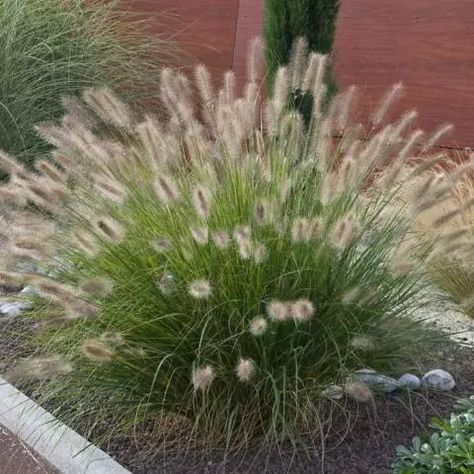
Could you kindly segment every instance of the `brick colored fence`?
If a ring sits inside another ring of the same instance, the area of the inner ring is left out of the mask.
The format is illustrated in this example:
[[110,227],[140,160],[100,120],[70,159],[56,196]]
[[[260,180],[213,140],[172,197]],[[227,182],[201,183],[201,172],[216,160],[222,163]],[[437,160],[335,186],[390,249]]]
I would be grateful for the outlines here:
[[[420,114],[419,125],[429,131],[442,121],[455,124],[456,132],[444,145],[458,147],[474,147],[474,13],[474,0],[342,0],[335,49],[335,63],[336,79],[341,89],[354,83],[360,88],[363,116],[375,107],[377,100],[392,83],[402,80],[406,86],[406,93],[401,103],[401,109],[416,108]],[[150,15],[155,12],[161,15],[157,30],[176,41],[188,55],[190,62],[202,62],[209,66],[216,78],[232,67],[241,78],[245,73],[245,57],[248,40],[261,32],[263,0],[134,0],[136,10],[146,10]]]

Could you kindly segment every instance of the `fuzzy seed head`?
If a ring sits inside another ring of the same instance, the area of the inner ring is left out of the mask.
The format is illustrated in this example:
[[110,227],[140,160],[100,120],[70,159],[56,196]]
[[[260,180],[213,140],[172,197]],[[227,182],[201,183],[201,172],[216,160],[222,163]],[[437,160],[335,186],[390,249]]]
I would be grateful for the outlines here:
[[301,299],[296,301],[291,304],[290,309],[291,317],[296,321],[302,322],[309,321],[314,315],[314,307],[312,302],[306,299]]
[[290,306],[286,303],[274,300],[267,305],[267,312],[270,319],[274,321],[284,321],[288,320],[291,316],[290,310]]
[[111,294],[114,288],[114,284],[112,280],[106,278],[96,277],[91,279],[83,280],[79,285],[81,290],[86,293],[94,296],[101,297],[105,297]]
[[251,359],[247,359],[241,358],[238,363],[236,369],[236,373],[238,378],[242,383],[246,383],[250,382],[253,377],[255,373],[255,362]]
[[168,176],[162,175],[157,178],[154,184],[154,188],[160,200],[165,204],[170,204],[175,201],[179,199],[179,194],[178,189],[174,181]]
[[156,285],[160,292],[164,294],[164,295],[168,295],[169,294],[174,290],[175,286],[174,276],[170,273],[164,273],[158,277],[156,281]]
[[122,240],[124,235],[124,231],[121,225],[115,220],[108,217],[100,217],[95,223],[96,228],[99,234],[106,240],[111,243],[118,243]]
[[16,374],[21,378],[40,380],[45,380],[54,379],[69,374],[73,369],[72,365],[58,356],[52,356],[48,357],[40,357],[23,360],[15,367],[14,372]]
[[369,352],[374,350],[375,349],[375,345],[373,339],[367,336],[354,336],[351,341],[350,344],[353,349],[358,352]]
[[200,391],[204,392],[208,390],[208,389],[215,377],[215,372],[211,365],[206,365],[206,366],[195,369],[192,374],[192,382],[195,391]]
[[87,358],[96,362],[110,362],[113,358],[115,354],[109,347],[109,346],[99,339],[87,339],[83,341],[81,348],[83,353]]
[[208,243],[209,237],[209,232],[207,227],[193,227],[195,228],[191,228],[191,232],[192,236],[196,243],[200,245],[205,245]]
[[331,243],[338,249],[341,250],[345,249],[353,240],[358,232],[359,226],[353,216],[349,215],[341,218],[336,222],[330,234]]
[[373,395],[369,387],[365,383],[354,381],[347,381],[344,387],[344,391],[346,395],[355,400],[359,402],[369,402],[373,399]]
[[100,335],[100,341],[104,342],[106,345],[111,346],[119,346],[123,344],[124,344],[124,340],[123,336],[119,333],[110,331],[106,331]]
[[151,244],[154,250],[158,253],[164,253],[170,250],[172,246],[171,242],[167,239],[159,237],[155,238]]
[[358,287],[353,287],[344,293],[342,297],[342,303],[348,305],[353,304],[357,302],[361,294],[361,289]]
[[257,336],[261,336],[267,331],[268,325],[267,320],[262,316],[261,316],[254,318],[250,323],[250,331],[252,335]]
[[216,246],[220,249],[225,249],[229,246],[230,242],[230,238],[226,232],[224,231],[217,231],[212,234],[212,239]]
[[89,318],[93,318],[97,317],[100,313],[100,309],[96,306],[90,303],[83,301],[78,300],[74,302],[69,302],[65,304],[68,319],[74,320],[75,319]]
[[193,298],[200,299],[207,299],[212,295],[213,289],[209,281],[205,279],[199,279],[190,283],[188,289],[189,293]]
[[207,188],[203,186],[197,186],[193,192],[193,204],[196,211],[199,216],[204,219],[208,219],[211,211],[212,196],[212,192]]
[[267,259],[268,255],[268,250],[265,244],[259,243],[261,244],[256,244],[253,248],[252,253],[253,251],[253,257],[256,264],[258,265],[262,263]]

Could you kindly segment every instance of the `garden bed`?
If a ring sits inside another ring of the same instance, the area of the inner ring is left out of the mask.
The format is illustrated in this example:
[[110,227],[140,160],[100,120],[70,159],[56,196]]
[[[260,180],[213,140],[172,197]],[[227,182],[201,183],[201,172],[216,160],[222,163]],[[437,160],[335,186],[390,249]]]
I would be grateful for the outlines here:
[[[424,432],[432,417],[448,417],[458,399],[472,395],[474,391],[474,367],[472,363],[472,348],[454,343],[438,350],[436,359],[445,361],[444,369],[448,370],[455,378],[457,385],[452,392],[417,391],[408,394],[396,393],[377,399],[374,405],[351,403],[349,420],[343,415],[334,420],[331,431],[325,435],[324,450],[316,448],[295,453],[291,446],[282,447],[280,452],[263,453],[249,451],[240,456],[226,455],[225,462],[223,452],[215,451],[203,462],[199,452],[193,455],[193,451],[185,441],[176,443],[173,448],[164,449],[154,441],[153,430],[136,430],[128,436],[115,437],[102,447],[121,464],[135,474],[148,474],[166,471],[176,473],[207,472],[221,472],[225,465],[225,472],[262,472],[266,469],[271,473],[286,472],[290,468],[295,472],[366,474],[388,474],[395,455],[395,448],[399,445],[408,445],[413,437]],[[28,339],[40,328],[30,320],[18,318],[0,319],[0,359],[3,372],[12,368],[15,359],[31,355]],[[439,320],[442,315],[455,314],[455,308],[448,303],[430,307],[422,310],[418,316],[437,320],[440,326],[449,329],[448,321]],[[38,398],[40,394],[39,386],[33,386],[23,387],[32,398]],[[472,338],[472,331],[456,336],[461,341]],[[97,432],[98,438],[110,427],[102,427]],[[426,360],[426,369],[435,368]]]

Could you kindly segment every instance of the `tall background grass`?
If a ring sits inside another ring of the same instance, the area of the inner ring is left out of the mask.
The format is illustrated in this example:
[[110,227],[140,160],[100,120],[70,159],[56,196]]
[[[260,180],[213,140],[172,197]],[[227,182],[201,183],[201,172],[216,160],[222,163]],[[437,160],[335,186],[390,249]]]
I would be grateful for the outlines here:
[[47,145],[34,133],[33,126],[38,123],[59,119],[63,113],[61,97],[67,95],[77,95],[90,85],[107,85],[122,93],[131,101],[141,100],[144,104],[154,98],[160,65],[164,58],[171,60],[170,48],[160,39],[146,35],[143,22],[124,10],[121,1],[92,2],[53,0],[3,0],[0,5],[0,148],[15,155],[22,162],[31,163],[35,156],[47,150]]

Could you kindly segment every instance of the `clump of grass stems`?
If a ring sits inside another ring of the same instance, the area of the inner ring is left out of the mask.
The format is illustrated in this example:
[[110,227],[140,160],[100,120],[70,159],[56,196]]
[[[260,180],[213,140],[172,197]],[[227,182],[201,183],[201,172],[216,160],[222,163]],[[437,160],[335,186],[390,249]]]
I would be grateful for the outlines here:
[[[44,168],[39,174],[31,173],[3,154],[2,165],[13,177],[1,190],[14,204],[16,220],[7,250],[16,249],[17,260],[35,262],[39,271],[19,275],[37,289],[32,317],[44,324],[44,332],[37,342],[39,351],[54,361],[54,372],[41,388],[47,397],[59,399],[60,414],[86,433],[102,420],[118,429],[150,420],[185,420],[187,440],[199,440],[206,446],[221,442],[230,450],[246,449],[256,437],[268,446],[317,434],[326,421],[325,389],[335,384],[347,387],[347,395],[367,403],[373,398],[368,387],[344,382],[353,371],[367,366],[391,375],[406,370],[429,345],[432,334],[408,316],[418,308],[427,286],[411,256],[398,251],[413,223],[406,219],[406,208],[414,215],[438,202],[430,194],[403,205],[398,198],[400,187],[411,181],[418,171],[402,180],[400,172],[413,147],[413,137],[405,132],[406,119],[380,128],[370,138],[347,112],[352,95],[344,93],[323,113],[325,57],[304,55],[300,68],[312,67],[301,79],[314,96],[313,114],[307,128],[300,114],[284,107],[293,86],[291,68],[280,67],[273,96],[262,98],[258,84],[251,77],[241,96],[235,95],[233,73],[226,73],[223,89],[216,91],[204,66],[197,67],[194,84],[201,100],[197,101],[190,79],[167,68],[160,73],[160,98],[166,109],[167,120],[148,115],[137,120],[110,90],[87,90],[84,95],[86,106],[112,128],[126,131],[117,143],[101,128],[93,130],[78,120],[71,125],[42,126],[37,129],[55,148],[50,159],[55,172]],[[40,363],[42,380],[48,379],[44,360]],[[384,102],[376,113],[378,122],[388,104]],[[335,131],[344,133],[341,141],[332,139]],[[422,259],[421,250],[413,258]]]
[[[39,123],[59,120],[65,114],[60,96],[77,96],[87,87],[94,85],[108,86],[121,93],[131,102],[138,101],[144,104],[154,99],[153,94],[160,66],[172,57],[172,50],[166,42],[146,34],[144,22],[131,12],[125,11],[120,1],[94,2],[52,0],[3,0],[0,7],[0,147],[24,163],[30,163],[37,156],[48,149],[47,144],[38,137],[32,128]],[[70,111],[74,104],[70,99],[64,99]]]
[[[474,318],[474,273],[472,266],[474,259],[474,248],[473,244],[474,230],[474,194],[473,155],[466,152],[444,163],[442,167],[424,173],[418,184],[435,190],[440,187],[451,188],[439,205],[420,214],[415,221],[416,237],[431,248],[430,256],[425,261],[426,271],[437,285],[449,295],[469,317]],[[446,126],[439,129],[446,130]]]

